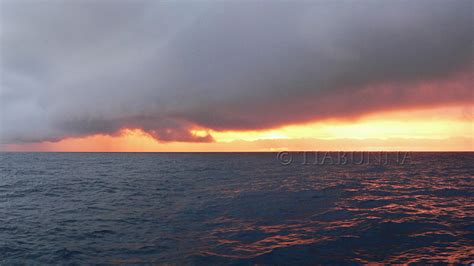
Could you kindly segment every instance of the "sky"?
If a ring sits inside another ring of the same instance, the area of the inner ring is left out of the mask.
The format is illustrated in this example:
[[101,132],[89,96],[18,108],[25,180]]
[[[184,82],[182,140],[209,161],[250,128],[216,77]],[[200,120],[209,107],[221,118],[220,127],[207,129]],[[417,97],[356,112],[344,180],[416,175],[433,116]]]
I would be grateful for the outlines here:
[[0,151],[263,151],[286,150],[381,150],[474,151],[474,125],[472,0],[399,0],[387,1],[365,0],[260,1],[246,0],[211,1],[95,0],[0,0]]

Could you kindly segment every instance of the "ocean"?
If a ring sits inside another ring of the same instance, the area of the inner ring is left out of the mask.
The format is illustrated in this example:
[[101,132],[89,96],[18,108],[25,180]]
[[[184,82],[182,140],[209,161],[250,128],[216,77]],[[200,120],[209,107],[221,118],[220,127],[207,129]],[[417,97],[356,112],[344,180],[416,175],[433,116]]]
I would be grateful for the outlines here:
[[[395,263],[455,263],[468,264],[474,262],[474,153],[411,153],[402,161],[393,154],[389,154],[390,160],[385,161],[380,157],[371,161],[365,160],[327,158],[327,154],[318,157],[301,153],[0,153],[0,264],[193,264],[197,265],[228,264],[332,264]],[[367,155],[377,157],[376,152]]]

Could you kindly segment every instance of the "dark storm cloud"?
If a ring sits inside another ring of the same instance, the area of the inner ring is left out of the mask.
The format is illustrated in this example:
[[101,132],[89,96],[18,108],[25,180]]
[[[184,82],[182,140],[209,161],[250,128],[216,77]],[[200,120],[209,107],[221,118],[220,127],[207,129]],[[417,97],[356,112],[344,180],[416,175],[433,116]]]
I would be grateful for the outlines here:
[[189,132],[190,127],[200,126],[218,130],[233,129],[257,129],[317,119],[350,117],[379,110],[472,101],[472,46],[472,2],[468,0],[448,1],[429,0],[401,1],[217,1],[201,2],[115,1],[21,1],[1,0],[1,127],[2,141],[8,143],[60,139],[67,136],[80,136],[99,133],[112,134],[123,128],[142,128],[161,141],[213,141],[211,136],[196,137]]

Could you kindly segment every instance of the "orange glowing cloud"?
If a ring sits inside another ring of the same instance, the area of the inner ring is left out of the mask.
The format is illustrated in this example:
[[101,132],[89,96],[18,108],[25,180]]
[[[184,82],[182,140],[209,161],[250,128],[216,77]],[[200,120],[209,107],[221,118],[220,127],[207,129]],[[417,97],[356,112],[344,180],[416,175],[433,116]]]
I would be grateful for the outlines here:
[[[238,150],[299,149],[306,145],[294,144],[298,139],[310,146],[308,138],[329,149],[338,148],[344,138],[361,144],[347,146],[356,148],[388,146],[393,139],[440,140],[459,136],[466,139],[468,124],[433,114],[422,116],[412,110],[422,108],[432,109],[473,104],[472,83],[472,14],[470,1],[438,1],[429,5],[421,1],[402,1],[382,5],[364,4],[335,4],[312,1],[289,4],[281,0],[266,6],[255,2],[242,5],[236,1],[209,1],[194,5],[177,5],[164,1],[114,2],[111,9],[107,1],[80,1],[74,7],[62,1],[27,1],[8,1],[2,7],[2,75],[0,87],[0,142],[3,150],[158,150]],[[386,113],[399,110],[403,113],[398,119]],[[382,139],[385,144],[368,143],[369,139]],[[108,10],[107,16],[90,10]]]
[[231,151],[264,151],[287,150],[389,150],[452,151],[474,151],[473,129],[473,105],[464,105],[426,109],[401,111],[372,114],[355,120],[328,120],[297,125],[290,125],[267,130],[251,131],[217,131],[206,129],[197,129],[190,132],[197,137],[211,135],[216,141],[209,143],[159,142],[151,135],[139,129],[124,129],[114,136],[106,135],[95,135],[79,138],[68,138],[55,142],[46,142],[27,144],[6,145],[5,150],[16,151],[86,151],[99,152],[103,151],[118,152],[164,152]]

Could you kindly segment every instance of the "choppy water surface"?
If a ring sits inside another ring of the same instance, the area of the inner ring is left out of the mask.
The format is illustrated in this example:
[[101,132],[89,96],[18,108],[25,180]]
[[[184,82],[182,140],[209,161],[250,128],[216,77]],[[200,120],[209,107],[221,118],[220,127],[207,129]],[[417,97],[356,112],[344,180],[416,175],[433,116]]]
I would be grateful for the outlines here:
[[422,262],[454,262],[469,263],[474,260],[474,153],[412,153],[410,164],[374,165],[301,164],[297,161],[283,166],[274,153],[196,154],[95,153],[1,153],[0,158],[0,263],[126,263],[219,264],[224,263],[249,264],[270,264],[359,263],[374,262],[397,263]]

